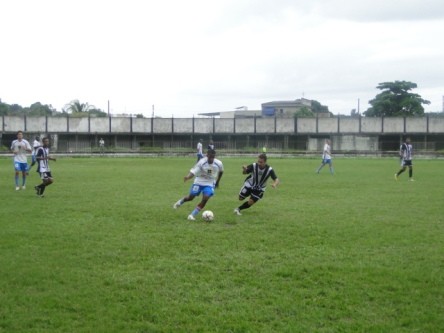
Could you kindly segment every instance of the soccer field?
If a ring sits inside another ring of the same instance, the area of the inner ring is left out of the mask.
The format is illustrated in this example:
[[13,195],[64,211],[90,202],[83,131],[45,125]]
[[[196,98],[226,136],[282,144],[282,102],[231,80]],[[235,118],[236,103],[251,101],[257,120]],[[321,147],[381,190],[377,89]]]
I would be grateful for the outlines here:
[[45,198],[37,198],[33,189],[39,182],[37,174],[32,171],[25,191],[15,191],[12,158],[0,158],[0,332],[330,332],[442,332],[444,325],[444,181],[442,160],[414,160],[414,182],[407,182],[407,171],[395,182],[394,173],[400,169],[398,159],[334,159],[336,175],[330,175],[326,166],[319,175],[314,172],[321,160],[297,158],[268,159],[282,182],[277,189],[268,188],[262,201],[238,217],[232,211],[239,205],[238,192],[244,180],[241,165],[254,162],[256,158],[221,158],[226,169],[220,187],[205,208],[215,212],[213,223],[186,220],[198,199],[175,210],[171,206],[188,192],[191,182],[184,183],[183,178],[195,162],[194,158],[61,158],[51,163],[55,183],[46,189]]

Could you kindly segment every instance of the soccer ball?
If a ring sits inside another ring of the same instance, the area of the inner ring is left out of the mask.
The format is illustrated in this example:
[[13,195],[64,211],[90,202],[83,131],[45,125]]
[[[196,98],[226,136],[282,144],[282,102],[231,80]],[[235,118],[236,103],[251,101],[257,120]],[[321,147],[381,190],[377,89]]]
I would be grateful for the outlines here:
[[206,222],[210,222],[213,221],[214,217],[214,215],[212,211],[207,210],[202,213],[202,217]]

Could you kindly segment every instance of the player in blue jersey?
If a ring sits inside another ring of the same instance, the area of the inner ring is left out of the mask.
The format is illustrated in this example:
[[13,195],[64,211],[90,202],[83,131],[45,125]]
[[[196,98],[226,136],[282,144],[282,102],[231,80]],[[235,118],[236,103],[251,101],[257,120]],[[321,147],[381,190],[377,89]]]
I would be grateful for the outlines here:
[[408,166],[409,172],[409,181],[413,181],[413,166],[412,162],[413,152],[413,147],[411,143],[410,138],[406,138],[405,142],[400,146],[399,154],[401,161],[401,168],[395,175],[395,180],[398,180],[399,175],[403,173],[406,169]]
[[17,135],[17,139],[13,141],[10,148],[14,156],[15,181],[15,188],[17,191],[20,190],[19,181],[19,177],[21,171],[22,174],[22,182],[21,189],[24,190],[26,189],[26,178],[28,173],[27,154],[32,152],[32,148],[27,140],[23,139],[23,132],[18,130]]
[[195,179],[190,189],[189,194],[176,202],[173,206],[173,208],[177,209],[186,202],[191,201],[202,193],[202,199],[188,216],[188,220],[195,220],[195,218],[198,214],[205,206],[210,198],[214,195],[214,191],[218,186],[224,170],[222,162],[215,158],[216,151],[209,149],[205,158],[200,159],[184,178],[184,182],[193,178]]

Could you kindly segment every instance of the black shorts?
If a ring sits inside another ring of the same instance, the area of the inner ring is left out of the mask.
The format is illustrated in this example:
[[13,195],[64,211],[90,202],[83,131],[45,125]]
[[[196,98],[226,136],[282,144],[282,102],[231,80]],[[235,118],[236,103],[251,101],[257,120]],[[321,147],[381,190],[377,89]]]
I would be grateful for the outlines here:
[[250,196],[253,201],[256,202],[263,197],[264,193],[264,191],[256,189],[250,188],[252,187],[243,186],[240,191],[239,193],[239,197],[242,199],[244,199],[249,196]]
[[51,172],[42,172],[41,171],[40,176],[42,180],[47,179],[52,179],[52,177]]
[[402,164],[403,167],[412,166],[412,160],[404,160],[403,159]]

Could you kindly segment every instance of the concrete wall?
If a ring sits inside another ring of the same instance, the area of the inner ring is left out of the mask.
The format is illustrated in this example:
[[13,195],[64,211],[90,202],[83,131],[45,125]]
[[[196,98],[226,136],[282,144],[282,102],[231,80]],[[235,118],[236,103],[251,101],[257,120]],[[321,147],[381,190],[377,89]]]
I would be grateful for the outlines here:
[[2,116],[0,120],[1,132],[12,133],[22,130],[27,132],[72,133],[147,133],[160,134],[164,133],[193,134],[219,134],[230,133],[244,134],[327,134],[332,135],[336,133],[348,134],[397,134],[411,133],[415,134],[444,133],[444,118],[411,117],[379,118],[346,118],[342,117],[322,118],[236,118],[232,119],[224,118],[149,118],[109,117],[101,118],[31,117]]
[[444,118],[429,118],[429,133],[444,133]]
[[134,133],[151,133],[151,123],[152,119],[150,118],[133,118],[133,125],[132,123]]

